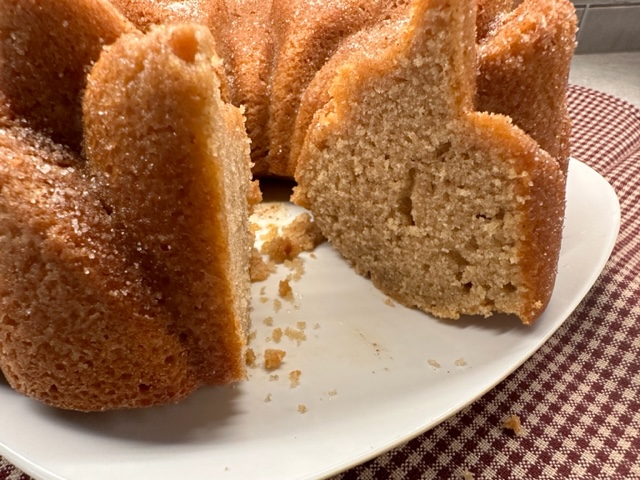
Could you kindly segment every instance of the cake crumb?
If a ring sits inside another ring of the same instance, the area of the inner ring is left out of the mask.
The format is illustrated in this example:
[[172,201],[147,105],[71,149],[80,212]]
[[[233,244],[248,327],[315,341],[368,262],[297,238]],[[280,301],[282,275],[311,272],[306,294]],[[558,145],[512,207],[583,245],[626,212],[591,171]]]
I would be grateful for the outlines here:
[[276,313],[280,311],[282,306],[282,302],[278,299],[274,299],[273,304],[274,311],[276,312]]
[[468,365],[465,359],[463,358],[459,358],[455,360],[455,365],[460,367]]
[[297,408],[298,412],[303,414],[307,412],[308,410],[305,404],[299,404]]
[[268,242],[278,237],[279,231],[279,227],[275,224],[269,224],[267,227],[267,231],[261,236],[261,240],[264,242]]
[[300,382],[301,372],[302,374],[301,370],[294,370],[289,373],[290,387],[290,388],[294,388],[298,386]]
[[269,316],[263,320],[263,323],[268,326],[273,326],[274,321],[273,317]]
[[278,343],[281,341],[283,334],[282,328],[278,327],[272,330],[272,338],[274,342]]
[[279,368],[283,360],[286,355],[285,351],[278,349],[265,349],[264,354],[264,365],[267,370],[271,371]]
[[269,298],[265,296],[261,296],[259,300],[263,304],[268,302]]
[[291,327],[286,327],[284,333],[289,339],[294,340],[296,341],[298,345],[307,338],[305,332],[299,329],[295,329]]
[[336,396],[338,392],[337,393],[337,389],[333,389],[328,392],[328,395],[331,397]]
[[314,324],[313,329],[317,330],[318,329],[320,328],[320,324],[318,322]]
[[246,365],[250,367],[254,367],[255,365],[256,358],[257,358],[255,353],[253,349],[248,347],[245,353],[245,359]]
[[304,321],[300,321],[296,322],[296,327],[300,330],[304,330],[306,327],[306,322]]
[[522,426],[521,421],[519,416],[514,414],[510,416],[502,422],[502,427],[505,429],[512,430],[516,436],[523,436],[524,430]]
[[385,304],[389,306],[394,307],[396,306],[395,302],[389,297],[386,297],[384,301]]
[[269,377],[269,381],[278,381],[279,379],[279,375],[277,374],[271,374]]
[[302,213],[295,218],[291,223],[283,227],[281,235],[270,236],[264,243],[261,248],[261,252],[268,255],[270,259],[276,263],[281,264],[287,260],[291,260],[295,258],[303,251],[312,251],[314,248],[325,240],[316,224],[308,213]]
[[437,360],[433,359],[428,359],[428,361],[427,363],[431,366],[435,368],[441,368],[441,366]]
[[266,262],[263,258],[259,251],[254,247],[251,252],[250,261],[250,282],[258,282],[266,280],[270,275],[276,271],[275,263],[271,262]]
[[257,336],[257,331],[255,330],[251,330],[253,331],[250,331],[247,338],[249,342],[250,341],[255,340]]
[[293,292],[288,280],[286,278],[285,280],[281,280],[279,283],[278,294],[279,292],[280,297],[286,300],[291,301],[293,300]]
[[271,402],[272,396],[271,392],[270,394],[269,392],[265,397],[264,402]]
[[304,265],[302,260],[299,256],[291,260],[286,260],[284,263],[285,267],[289,268],[291,271],[287,278],[290,280],[299,281],[304,273]]

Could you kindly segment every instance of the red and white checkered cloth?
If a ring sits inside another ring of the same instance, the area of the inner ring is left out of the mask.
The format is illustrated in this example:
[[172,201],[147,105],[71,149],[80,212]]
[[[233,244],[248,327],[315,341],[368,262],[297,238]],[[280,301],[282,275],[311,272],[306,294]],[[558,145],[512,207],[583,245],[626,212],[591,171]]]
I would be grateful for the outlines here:
[[[572,86],[569,91],[569,110],[573,120],[572,155],[598,171],[612,184],[620,199],[622,214],[620,234],[611,258],[597,283],[571,316],[547,343],[515,372],[483,397],[453,417],[403,446],[337,476],[332,480],[404,479],[408,478],[441,479],[472,478],[476,479],[640,479],[640,110],[614,97],[583,87]],[[30,480],[27,476],[0,457],[0,480]],[[524,435],[517,436],[502,427],[505,415],[518,415],[523,421]]]

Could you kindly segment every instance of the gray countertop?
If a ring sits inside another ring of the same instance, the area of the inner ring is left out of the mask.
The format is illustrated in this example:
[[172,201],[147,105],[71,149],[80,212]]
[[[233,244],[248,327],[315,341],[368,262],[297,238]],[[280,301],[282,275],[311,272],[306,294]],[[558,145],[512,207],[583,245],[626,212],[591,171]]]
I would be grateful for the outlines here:
[[592,88],[621,98],[640,108],[640,51],[638,52],[595,54],[579,54],[574,56],[572,63],[569,82],[574,84]]

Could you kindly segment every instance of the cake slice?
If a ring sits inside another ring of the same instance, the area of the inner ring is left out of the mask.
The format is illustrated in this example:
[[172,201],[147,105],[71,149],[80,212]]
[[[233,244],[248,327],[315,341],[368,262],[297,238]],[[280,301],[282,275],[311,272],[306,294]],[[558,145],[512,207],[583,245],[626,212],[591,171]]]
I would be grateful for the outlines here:
[[489,315],[497,311],[516,315],[526,324],[533,323],[548,303],[555,280],[564,213],[564,172],[557,162],[505,116],[475,112],[473,106],[476,79],[475,4],[459,0],[414,0],[409,17],[393,22],[370,37],[368,43],[382,48],[355,48],[336,71],[329,87],[330,99],[314,116],[299,154],[294,201],[309,208],[323,233],[360,274],[370,276],[376,286],[397,301],[441,317],[456,318],[464,314]]
[[248,197],[252,195],[248,141],[241,112],[221,98],[222,71],[208,29],[191,24],[154,28],[146,35],[130,32],[105,49],[91,71],[82,103],[83,153],[56,142],[23,118],[0,129],[0,367],[13,388],[52,406],[85,411],[147,406],[178,401],[204,384],[224,384],[245,378],[244,354],[248,327],[250,234]]

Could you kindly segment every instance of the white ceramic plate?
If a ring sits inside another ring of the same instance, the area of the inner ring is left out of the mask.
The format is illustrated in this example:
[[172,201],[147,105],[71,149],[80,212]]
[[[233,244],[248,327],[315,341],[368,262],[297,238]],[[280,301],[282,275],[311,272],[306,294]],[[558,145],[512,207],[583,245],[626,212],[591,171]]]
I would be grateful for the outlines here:
[[[550,305],[533,327],[523,327],[515,317],[467,318],[455,322],[438,320],[394,304],[351,270],[327,243],[311,254],[302,255],[305,272],[299,281],[291,280],[294,300],[276,302],[279,281],[296,270],[282,266],[267,282],[255,284],[253,321],[258,335],[252,343],[258,354],[267,346],[288,351],[277,380],[260,367],[252,369],[249,381],[233,388],[205,388],[179,405],[135,411],[82,414],[48,408],[13,392],[8,385],[0,381],[0,453],[28,473],[40,479],[81,480],[207,478],[238,479],[308,479],[324,477],[363,462],[431,428],[487,392],[533,354],[567,318],[594,283],[611,253],[618,232],[620,215],[616,194],[606,181],[590,168],[572,159],[570,167],[567,216],[557,284]],[[285,336],[278,344],[266,340],[273,328],[299,328],[304,321],[306,340],[299,343]],[[290,205],[263,211],[263,217],[291,218],[300,210]],[[301,370],[299,385],[292,388],[287,374],[294,370]],[[268,316],[273,318],[272,328],[263,322]]]

